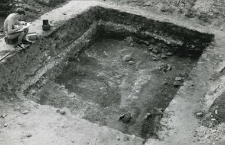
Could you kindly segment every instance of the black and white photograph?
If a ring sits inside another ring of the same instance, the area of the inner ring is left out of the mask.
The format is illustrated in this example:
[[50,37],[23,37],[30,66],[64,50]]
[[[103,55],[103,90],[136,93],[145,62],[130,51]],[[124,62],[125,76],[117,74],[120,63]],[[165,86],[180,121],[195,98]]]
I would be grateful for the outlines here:
[[225,0],[220,0],[0,0],[0,145],[225,145]]

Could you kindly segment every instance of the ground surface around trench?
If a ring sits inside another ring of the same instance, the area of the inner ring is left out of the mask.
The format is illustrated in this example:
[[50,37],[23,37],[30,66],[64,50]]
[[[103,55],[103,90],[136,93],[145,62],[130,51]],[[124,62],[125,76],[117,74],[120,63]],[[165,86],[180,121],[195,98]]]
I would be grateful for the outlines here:
[[[95,123],[113,128],[128,134],[139,136],[144,138],[148,138],[155,135],[154,134],[159,127],[158,124],[164,110],[177,92],[178,88],[174,86],[175,79],[177,76],[188,80],[188,74],[195,63],[196,59],[188,57],[169,56],[165,59],[153,60],[156,55],[149,51],[149,46],[135,44],[131,47],[129,42],[109,39],[101,39],[92,46],[80,54],[79,59],[81,60],[71,60],[65,68],[62,74],[54,81],[48,81],[39,91],[35,90],[36,95],[27,97],[43,105],[50,105],[59,108],[68,107],[72,113],[80,117]],[[171,66],[172,69],[166,72],[159,69],[166,66]],[[131,55],[130,62],[124,59]],[[161,44],[156,44],[158,50],[161,46]],[[158,56],[162,55],[166,51],[158,54]]]

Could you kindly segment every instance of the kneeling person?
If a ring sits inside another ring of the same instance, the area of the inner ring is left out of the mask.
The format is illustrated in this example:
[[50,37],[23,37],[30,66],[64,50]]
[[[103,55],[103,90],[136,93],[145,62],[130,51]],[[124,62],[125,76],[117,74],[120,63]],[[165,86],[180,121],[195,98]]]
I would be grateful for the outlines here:
[[16,8],[16,12],[9,15],[4,22],[4,30],[7,38],[10,39],[14,39],[18,38],[18,39],[17,43],[15,47],[19,47],[23,49],[26,47],[23,45],[23,41],[27,42],[28,44],[29,42],[25,40],[26,36],[27,35],[29,30],[28,28],[23,29],[22,30],[23,26],[20,22],[19,20],[23,18],[25,15],[25,10],[21,8],[18,8],[17,10]]

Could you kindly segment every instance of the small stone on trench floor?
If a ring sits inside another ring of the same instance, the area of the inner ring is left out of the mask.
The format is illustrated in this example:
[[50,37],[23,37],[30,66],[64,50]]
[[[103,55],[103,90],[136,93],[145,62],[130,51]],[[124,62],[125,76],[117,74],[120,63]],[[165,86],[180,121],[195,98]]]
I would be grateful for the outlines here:
[[182,85],[182,82],[180,81],[176,81],[172,84],[176,87],[178,87]]
[[175,81],[182,81],[184,79],[181,77],[175,77]]
[[197,117],[203,117],[203,113],[202,112],[198,112],[196,113]]
[[3,114],[2,113],[1,118],[6,118],[7,114]]
[[27,110],[25,110],[21,113],[24,114],[28,114],[30,112]]
[[66,113],[66,111],[64,110],[60,110],[60,114],[65,115]]
[[123,57],[123,61],[127,61],[125,62],[131,61],[132,57],[131,55],[126,55]]
[[30,133],[26,134],[26,137],[32,137],[32,135],[33,134]]

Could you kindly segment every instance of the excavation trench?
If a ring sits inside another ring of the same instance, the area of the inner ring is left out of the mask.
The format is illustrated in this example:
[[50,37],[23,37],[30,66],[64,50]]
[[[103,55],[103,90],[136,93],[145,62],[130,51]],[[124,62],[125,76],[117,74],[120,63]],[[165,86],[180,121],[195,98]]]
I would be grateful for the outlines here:
[[[21,91],[30,99],[42,105],[49,105],[59,108],[69,108],[74,115],[89,121],[95,123],[119,130],[125,133],[138,136],[144,138],[155,136],[160,127],[159,122],[163,115],[164,111],[171,101],[180,87],[188,79],[188,74],[194,66],[203,51],[212,41],[214,35],[199,32],[175,25],[171,23],[158,21],[146,18],[141,16],[101,7],[94,7],[73,18],[41,40],[25,52],[22,52],[8,59],[5,64],[0,65],[9,73],[4,72],[1,78],[5,81],[1,84],[2,94],[12,93]],[[11,67],[6,68],[7,62]]]

